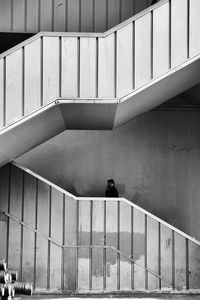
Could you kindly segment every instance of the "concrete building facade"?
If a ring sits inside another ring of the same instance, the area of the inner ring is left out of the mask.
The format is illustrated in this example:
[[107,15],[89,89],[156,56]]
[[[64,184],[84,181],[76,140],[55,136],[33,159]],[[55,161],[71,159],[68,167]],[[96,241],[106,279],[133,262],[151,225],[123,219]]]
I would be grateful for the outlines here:
[[[111,0],[8,1],[0,0],[0,31],[11,38],[20,33],[25,36],[30,32],[33,36],[0,55],[0,145],[0,226],[2,234],[0,238],[0,259],[6,258],[10,267],[20,268],[20,279],[32,281],[35,289],[74,291],[160,289],[199,289],[199,248],[200,244],[199,219],[200,172],[199,161],[200,152],[198,127],[200,111],[199,107],[200,4],[198,0],[163,0],[150,7],[150,1]],[[121,199],[104,199],[105,185],[108,178],[115,178]]]

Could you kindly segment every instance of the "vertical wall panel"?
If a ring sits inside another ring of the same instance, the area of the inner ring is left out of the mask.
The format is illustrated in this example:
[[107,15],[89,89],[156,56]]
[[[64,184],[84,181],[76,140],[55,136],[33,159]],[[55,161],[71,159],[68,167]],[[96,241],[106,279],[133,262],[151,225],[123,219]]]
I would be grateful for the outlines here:
[[65,196],[65,244],[70,245],[76,245],[77,237],[77,227],[76,229],[77,224],[77,220],[76,211],[77,201],[74,200],[69,197]]
[[[170,282],[172,282],[172,233],[170,229],[162,225],[161,226],[161,275]],[[165,282],[162,281],[162,287],[168,287]]]
[[[129,257],[131,257],[131,207],[128,203],[121,202],[120,205],[120,251],[121,251]],[[121,255],[120,258],[120,289],[123,290],[130,290],[131,288],[131,264],[129,260]]]
[[[93,201],[93,206],[92,231],[92,241],[93,245],[104,245],[104,202],[102,201]],[[95,289],[103,290],[103,249],[95,249],[95,247],[92,251],[92,288]]]
[[4,60],[2,59],[0,59],[0,129],[2,128],[4,124],[3,125],[4,115]]
[[103,290],[103,254],[103,249],[96,249],[98,248],[92,250],[92,289],[95,290]]
[[[90,217],[91,219],[90,201],[80,201],[79,204],[79,244],[82,245],[89,245],[90,243]],[[78,284],[79,288],[84,289],[89,289],[89,249],[87,248],[80,248],[78,252]]]
[[135,83],[136,87],[138,87],[148,82],[151,78],[151,19],[150,14],[151,13],[147,14],[135,21]]
[[74,248],[67,248],[65,249],[64,260],[65,265],[64,274],[64,289],[69,291],[76,290],[76,249]]
[[39,21],[38,8],[39,0],[28,0],[27,3],[27,26],[26,31],[29,32],[38,32],[39,30]]
[[[117,248],[117,223],[118,215],[117,210],[118,212],[117,205],[118,205],[117,201],[106,201],[106,245],[111,246]],[[109,290],[116,290],[117,288],[117,254],[113,251],[109,249],[107,250],[106,251],[106,289]]]
[[164,4],[153,11],[153,77],[157,77],[165,73],[169,68],[169,3]]
[[86,248],[80,248],[78,251],[78,289],[82,289],[89,290],[89,274],[90,270],[89,266],[90,266],[89,250],[86,246]]
[[75,37],[63,37],[62,40],[62,85],[62,89],[61,93],[62,97],[77,97],[78,95],[78,83],[77,81],[78,77],[77,73],[78,69],[77,63],[78,65],[78,59],[77,55],[78,49],[78,39]]
[[[60,245],[62,245],[63,235],[63,194],[59,191],[58,191],[53,188],[52,187],[51,196],[51,235],[52,239],[57,241]],[[61,248],[56,245],[52,243],[51,242],[50,259],[50,288],[55,290],[56,289],[60,289],[61,287],[61,262],[62,248]]]
[[119,24],[120,20],[120,0],[109,0],[108,3],[108,28],[111,28],[118,24]]
[[[52,101],[57,99],[59,96],[59,38],[57,37],[44,37],[43,40],[43,104],[46,104]],[[51,51],[48,50],[51,49]]]
[[[22,271],[22,281],[34,282],[34,240],[35,234],[31,231],[25,227],[23,229],[23,250]],[[24,179],[24,222],[29,225],[35,228],[35,221],[36,195],[36,179],[32,176],[26,173],[25,172]]]
[[188,273],[189,279],[189,289],[199,289],[200,275],[200,251],[199,246],[189,241],[189,275]]
[[[145,266],[145,218],[144,214],[139,211],[135,209],[134,208],[133,218],[134,222],[133,223],[133,259],[138,263],[143,266]],[[137,289],[144,289],[145,287],[145,273],[144,269],[136,265],[134,265],[134,288]]]
[[89,32],[93,31],[93,1],[95,0],[81,0],[81,31],[84,32]]
[[[23,190],[22,192],[23,184],[23,175],[21,170],[13,166],[11,166],[11,177],[10,198],[10,213],[16,217],[17,218],[21,220],[22,216],[22,200]],[[10,218],[9,231],[9,245],[8,262],[9,268],[19,269],[19,278],[21,278],[20,269],[20,265],[21,243],[21,225],[19,224],[15,221],[11,219]]]
[[[69,197],[65,196],[65,244],[68,245],[76,245],[77,239],[77,201],[74,200]],[[65,261],[64,272],[64,279],[65,277],[64,288],[67,290],[75,290],[76,288],[76,264],[75,249],[70,248],[66,248],[65,250],[64,263]]]
[[80,201],[79,208],[79,241],[80,245],[89,245],[90,241],[90,201]]
[[[149,217],[147,217],[147,267],[151,270],[158,274],[159,273],[158,268],[158,222],[153,219]],[[158,278],[155,276],[149,273],[148,274],[148,289],[158,289],[159,287],[158,283]]]
[[171,6],[172,11],[171,20],[171,26],[172,30],[171,35],[171,61],[172,67],[174,67],[182,63],[187,57],[187,0],[175,0],[177,1],[172,1]]
[[40,16],[41,14],[40,21],[40,31],[53,31],[53,20],[52,5],[52,1],[48,0],[43,0],[41,1],[40,2]]
[[[43,288],[43,289],[47,287],[47,274],[48,246],[48,241],[38,235],[37,240],[36,265],[36,288],[40,289]],[[39,181],[38,186],[38,219],[37,226],[38,230],[48,236],[49,236],[49,186],[44,183]]]
[[63,194],[59,191],[53,188],[52,187],[51,196],[51,235],[52,239],[56,241],[60,244],[62,244],[63,232],[62,233],[63,225]]
[[124,27],[117,32],[117,97],[119,97],[131,90],[132,90],[133,86],[133,32],[133,28],[132,23]]
[[65,31],[65,21],[66,15],[65,17],[66,7],[66,0],[55,0],[54,3],[54,31],[57,32],[61,32]]
[[32,112],[40,107],[41,95],[41,66],[40,39],[37,40],[29,44],[25,47],[25,77],[24,75],[25,81],[24,90],[25,100],[24,109],[25,115],[26,115]]
[[23,32],[25,29],[25,1],[23,0],[14,0],[13,3],[13,27],[14,31]]
[[2,0],[4,1],[0,1],[0,32],[12,31],[11,30],[11,0]]
[[93,222],[92,229],[93,229],[92,233],[92,237],[93,245],[103,245],[104,243],[104,202],[102,201],[93,201]]
[[[9,165],[7,165],[0,168],[0,208],[6,212],[8,212],[9,198]],[[2,214],[0,212],[0,233],[1,231],[0,238],[0,260],[5,259],[6,259],[6,255],[7,237],[7,226],[8,218]]]
[[105,32],[106,30],[106,10],[107,12],[106,5],[106,1],[108,0],[104,0],[98,1],[100,0],[94,0],[95,2],[95,32]]
[[199,33],[200,29],[200,1],[198,0],[190,0],[190,57],[199,54],[200,50],[200,37]]
[[79,0],[68,0],[68,11],[67,26],[67,30],[70,32],[79,32],[80,21],[79,14]]
[[175,234],[175,287],[178,288],[182,287],[186,287],[186,247],[185,238],[178,234]]
[[9,55],[6,59],[6,113],[6,125],[10,125],[9,124],[14,122],[21,118],[22,114],[22,49],[20,49]]
[[99,76],[98,91],[98,95],[100,98],[103,97],[114,97],[115,93],[115,60],[114,56],[115,50],[114,38],[114,34],[112,34],[104,38],[100,38],[99,41],[99,63],[98,61],[99,69],[99,73],[98,78]]
[[94,38],[81,38],[80,41],[80,97],[95,97],[96,95],[96,39]]

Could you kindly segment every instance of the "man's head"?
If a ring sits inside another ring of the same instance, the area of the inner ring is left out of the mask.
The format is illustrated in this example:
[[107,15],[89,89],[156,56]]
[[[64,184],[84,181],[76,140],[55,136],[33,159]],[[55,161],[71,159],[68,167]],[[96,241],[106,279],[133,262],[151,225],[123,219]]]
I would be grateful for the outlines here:
[[113,179],[109,179],[108,181],[107,179],[107,183],[109,187],[115,186],[114,185],[115,183]]

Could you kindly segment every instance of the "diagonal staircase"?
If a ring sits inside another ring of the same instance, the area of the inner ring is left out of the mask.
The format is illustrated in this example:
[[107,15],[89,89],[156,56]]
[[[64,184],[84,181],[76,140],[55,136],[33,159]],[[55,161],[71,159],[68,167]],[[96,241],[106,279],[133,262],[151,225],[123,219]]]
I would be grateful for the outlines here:
[[123,198],[82,198],[76,197],[60,188],[29,170],[15,163],[6,165],[0,169],[0,228],[1,232],[0,259],[6,258],[10,267],[14,268],[18,266],[20,271],[20,279],[33,282],[35,290],[60,290],[81,292],[110,291],[167,290],[178,290],[199,289],[200,263],[200,242],[191,237],[127,200]]
[[35,289],[54,290],[91,291],[157,289],[198,289],[200,275],[199,242],[125,199],[77,198],[21,166],[7,163],[40,144],[67,129],[94,129],[110,130],[117,127],[194,86],[200,82],[200,42],[199,38],[200,20],[200,0],[164,0],[102,34],[88,33],[40,33],[6,52],[0,55],[0,154],[0,232],[0,258],[6,258],[11,267],[20,267],[20,278],[33,281]]

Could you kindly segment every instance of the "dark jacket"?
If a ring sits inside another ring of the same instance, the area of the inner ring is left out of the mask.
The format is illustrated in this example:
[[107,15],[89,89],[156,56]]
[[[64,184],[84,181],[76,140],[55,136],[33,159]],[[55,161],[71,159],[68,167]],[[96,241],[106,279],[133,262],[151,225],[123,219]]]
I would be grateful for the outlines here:
[[116,190],[115,186],[111,186],[113,187],[107,187],[106,189],[105,196],[107,197],[111,197],[116,198],[117,197],[118,199],[119,195],[117,189]]

